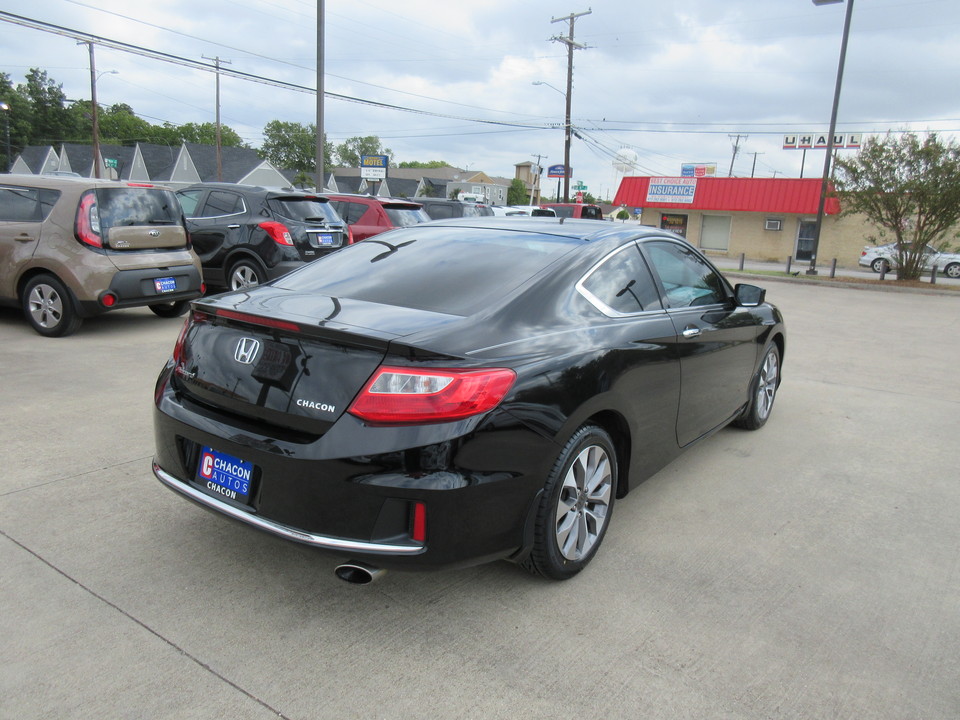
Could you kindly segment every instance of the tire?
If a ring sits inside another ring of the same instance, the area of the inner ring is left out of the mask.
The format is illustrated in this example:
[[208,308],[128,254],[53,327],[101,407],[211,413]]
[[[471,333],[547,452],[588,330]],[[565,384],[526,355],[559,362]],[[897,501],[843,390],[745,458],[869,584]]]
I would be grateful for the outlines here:
[[227,276],[227,280],[228,288],[232,291],[248,289],[260,285],[266,281],[266,276],[259,264],[252,260],[243,259],[238,261],[231,266]]
[[616,455],[612,440],[604,430],[592,425],[584,425],[572,436],[560,453],[547,479],[536,515],[534,545],[524,565],[531,572],[556,580],[568,579],[581,571],[595,555],[607,530],[616,495],[618,476]]
[[163,318],[174,318],[182,315],[188,310],[190,303],[189,299],[177,302],[150,304],[149,309],[157,316]]
[[944,269],[944,273],[947,277],[954,278],[960,278],[960,263],[951,263],[946,265]]
[[71,294],[55,276],[43,274],[33,278],[25,285],[21,299],[22,309],[27,320],[38,333],[47,337],[65,337],[76,331],[82,323],[82,319],[78,314]]
[[871,264],[871,269],[876,273],[889,272],[890,268],[889,262],[882,258],[878,258],[873,260]]
[[767,348],[759,369],[751,384],[750,397],[747,405],[743,412],[734,422],[736,426],[750,430],[756,430],[763,426],[769,417],[773,406],[780,380],[780,355],[778,347],[774,344],[770,344]]

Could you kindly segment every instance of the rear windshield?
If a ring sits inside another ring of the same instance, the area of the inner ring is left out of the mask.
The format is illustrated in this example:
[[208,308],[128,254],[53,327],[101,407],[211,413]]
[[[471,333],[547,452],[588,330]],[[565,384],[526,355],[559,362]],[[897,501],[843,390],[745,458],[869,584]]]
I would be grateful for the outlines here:
[[282,217],[299,221],[338,222],[342,222],[340,217],[331,203],[311,198],[300,198],[290,197],[288,198],[272,198],[268,201],[268,205],[273,212]]
[[281,278],[273,284],[290,290],[458,315],[471,315],[491,305],[575,247],[569,238],[492,229],[431,227],[423,226],[389,234],[386,239],[370,238],[313,262],[301,270]]
[[96,189],[97,201],[101,232],[105,233],[109,228],[117,226],[166,225],[180,224],[181,208],[173,192],[158,188],[119,187],[115,188],[101,188]]
[[400,208],[385,206],[384,209],[393,226],[398,227],[405,227],[418,224],[423,222],[427,222],[431,220],[430,216],[421,208]]
[[574,208],[569,206],[555,206],[551,208],[554,212],[556,217],[572,218],[574,213]]

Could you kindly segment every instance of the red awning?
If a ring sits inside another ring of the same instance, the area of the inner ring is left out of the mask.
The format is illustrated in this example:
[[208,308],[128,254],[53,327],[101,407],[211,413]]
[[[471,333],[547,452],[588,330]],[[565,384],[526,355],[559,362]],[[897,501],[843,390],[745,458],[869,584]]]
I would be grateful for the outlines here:
[[[651,207],[665,209],[771,213],[813,215],[817,213],[820,195],[821,179],[711,178],[697,178],[692,203],[647,202],[650,177],[626,177],[622,180],[613,204],[634,207]],[[825,206],[825,213],[831,215],[838,214],[840,210],[838,198],[828,196]],[[682,178],[686,181],[693,178]]]

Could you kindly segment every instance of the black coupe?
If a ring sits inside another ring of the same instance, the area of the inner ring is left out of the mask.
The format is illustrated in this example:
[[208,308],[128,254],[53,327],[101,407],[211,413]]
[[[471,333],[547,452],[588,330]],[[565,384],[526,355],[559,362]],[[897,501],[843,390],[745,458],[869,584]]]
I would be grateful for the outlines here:
[[506,558],[549,578],[565,579],[580,571],[596,553],[610,524],[614,502],[694,443],[730,423],[756,430],[768,420],[781,377],[786,335],[781,314],[755,285],[732,286],[699,251],[677,235],[649,227],[547,218],[477,218],[429,223],[385,233],[328,255],[266,285],[196,301],[155,389],[156,475],[165,485],[198,504],[281,537],[338,553],[351,561],[337,570],[344,579],[367,582],[382,568],[435,568],[467,565]]

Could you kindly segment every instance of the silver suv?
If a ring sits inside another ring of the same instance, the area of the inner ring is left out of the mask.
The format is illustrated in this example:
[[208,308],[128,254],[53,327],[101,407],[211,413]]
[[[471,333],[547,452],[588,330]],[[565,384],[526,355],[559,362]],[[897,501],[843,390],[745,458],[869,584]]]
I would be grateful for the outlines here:
[[174,317],[184,312],[190,300],[203,294],[199,259],[192,250],[179,203],[171,190],[156,186],[60,176],[0,175],[0,304],[19,305],[36,332],[49,337],[65,336],[75,331],[84,319],[110,310],[147,305],[159,317]]

